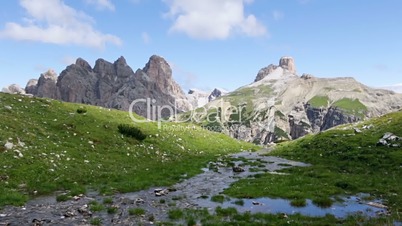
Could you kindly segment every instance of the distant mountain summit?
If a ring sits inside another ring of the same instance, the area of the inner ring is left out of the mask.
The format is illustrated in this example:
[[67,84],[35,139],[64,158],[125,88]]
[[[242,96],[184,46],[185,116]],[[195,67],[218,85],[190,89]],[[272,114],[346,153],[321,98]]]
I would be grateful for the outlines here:
[[[151,105],[165,106],[169,106],[181,113],[190,109],[186,96],[179,85],[173,80],[171,67],[161,56],[152,55],[143,69],[138,69],[135,73],[127,63],[124,57],[121,57],[113,63],[100,59],[97,60],[93,68],[83,58],[78,58],[75,63],[67,67],[59,76],[52,70],[42,74],[38,80],[30,80],[25,88],[26,92],[35,96],[51,98],[69,102],[83,103],[124,110],[129,110],[130,104],[136,100],[150,98],[156,100],[148,105],[144,102],[140,102],[134,106],[134,111],[139,114],[146,117],[151,115],[147,111]],[[172,114],[168,111],[162,111],[162,116],[166,117]]]
[[310,74],[297,75],[295,61],[290,57],[284,57],[279,60],[279,65],[270,65],[259,70],[254,82],[218,98],[205,105],[207,114],[203,116],[201,124],[207,128],[225,132],[235,138],[260,144],[266,144],[277,141],[295,139],[310,133],[316,133],[342,124],[355,122],[402,109],[402,94],[398,94],[392,91],[380,89],[374,89],[364,85],[351,78],[318,78]]
[[209,92],[208,92],[196,89],[190,89],[187,95],[187,97],[190,103],[194,108],[206,106],[205,105],[208,103],[216,99],[217,98],[227,94],[229,92],[224,89],[220,88],[216,88]]
[[391,90],[398,93],[402,93],[402,83],[398,84],[392,85],[389,86],[381,87],[383,89]]

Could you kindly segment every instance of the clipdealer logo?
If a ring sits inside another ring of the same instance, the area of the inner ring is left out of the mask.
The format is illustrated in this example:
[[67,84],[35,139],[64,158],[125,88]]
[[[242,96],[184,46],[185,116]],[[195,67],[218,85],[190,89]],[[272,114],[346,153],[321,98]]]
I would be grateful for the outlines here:
[[[242,122],[246,122],[255,119],[260,113],[257,109],[265,108],[263,107],[267,105],[262,103],[248,110],[246,104],[241,104],[237,106],[232,105],[227,102],[220,100],[212,105],[206,105],[202,107],[194,107],[185,99],[175,99],[173,103],[169,104],[159,105],[156,99],[146,98],[143,98],[132,101],[129,107],[129,115],[133,122],[138,123],[143,123],[156,122],[158,126],[158,129],[162,129],[162,123],[167,122],[183,123],[190,122],[196,124],[201,124],[206,121],[207,125],[203,126],[206,129],[214,131],[222,130],[222,125],[229,125],[234,127],[238,130],[244,130],[245,128]],[[145,118],[141,117],[135,116],[135,109],[143,109],[145,106]],[[177,109],[182,109],[182,106],[190,106],[190,109],[186,109],[185,113]]]

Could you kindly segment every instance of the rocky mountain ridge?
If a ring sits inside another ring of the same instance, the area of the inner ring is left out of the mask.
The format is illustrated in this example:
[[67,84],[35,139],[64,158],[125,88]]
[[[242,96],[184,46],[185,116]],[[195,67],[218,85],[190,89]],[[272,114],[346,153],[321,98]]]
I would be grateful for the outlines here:
[[266,144],[283,140],[295,139],[310,133],[316,133],[342,124],[355,122],[394,111],[402,109],[402,95],[389,90],[375,89],[366,86],[351,78],[318,78],[309,74],[297,75],[295,63],[292,57],[284,57],[279,60],[279,65],[269,65],[259,71],[254,82],[238,89],[209,103],[205,106],[207,114],[202,123],[206,128],[224,132],[235,138],[259,144]]
[[[154,120],[159,116],[166,117],[172,114],[168,109],[161,110],[161,115],[153,115],[151,111],[150,107],[154,105],[163,106],[169,106],[179,112],[188,111],[190,107],[186,97],[180,86],[176,83],[172,77],[172,71],[170,66],[165,59],[159,56],[152,55],[143,69],[138,69],[135,73],[127,63],[124,57],[121,57],[113,63],[100,59],[97,60],[93,68],[83,58],[78,58],[75,63],[69,66],[57,76],[55,72],[50,70],[42,74],[38,80],[34,79],[30,80],[25,89],[27,93],[40,97],[45,97],[70,102],[82,103],[124,110],[129,110],[131,103],[136,100],[143,100],[134,105],[132,110],[138,114]],[[150,98],[147,104],[147,98]]]
[[[145,100],[134,105],[132,110],[138,114],[154,120],[160,117],[167,117],[172,115],[172,111],[165,109],[158,115],[153,115],[149,108],[160,106],[169,106],[173,110],[184,113],[179,117],[182,122],[183,116],[212,130],[226,133],[235,138],[259,144],[266,144],[282,140],[295,139],[310,133],[316,133],[341,124],[350,123],[402,109],[402,95],[388,90],[370,88],[358,82],[352,78],[318,78],[310,74],[297,75],[295,60],[291,57],[282,57],[277,65],[271,64],[259,70],[254,82],[229,93],[221,89],[214,89],[211,93],[193,89],[186,95],[172,77],[172,71],[166,60],[159,56],[153,55],[143,68],[134,72],[122,56],[113,63],[98,58],[93,69],[85,59],[78,58],[75,63],[69,66],[58,76],[54,71],[50,70],[42,74],[39,79],[33,79],[28,82],[24,90],[16,84],[3,89],[4,92],[19,93],[44,97],[70,102],[75,102],[125,110],[129,110],[132,100]],[[206,110],[204,115],[195,120],[188,118],[196,112],[186,112],[198,107],[202,107]],[[147,98],[154,101],[145,103]]]

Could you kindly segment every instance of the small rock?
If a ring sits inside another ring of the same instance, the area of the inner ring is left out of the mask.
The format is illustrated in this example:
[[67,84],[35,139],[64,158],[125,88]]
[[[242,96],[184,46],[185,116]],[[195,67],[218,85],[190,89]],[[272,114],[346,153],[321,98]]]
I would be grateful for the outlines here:
[[136,204],[145,204],[145,200],[141,199],[142,198],[137,198],[135,201]]
[[363,132],[359,129],[357,128],[354,128],[355,133],[361,133]]
[[378,146],[382,146],[380,145],[384,146],[388,146],[388,142],[384,139],[382,139],[384,138],[380,139],[377,143]]
[[25,143],[23,142],[18,138],[17,137],[18,143],[18,145],[21,147],[25,147]]
[[155,196],[163,196],[168,194],[169,193],[168,189],[156,189],[154,190]]
[[11,150],[14,146],[14,144],[10,142],[7,141],[5,145],[4,146],[5,149],[7,150]]
[[67,218],[70,217],[76,216],[74,212],[72,211],[67,211],[63,216]]
[[255,201],[252,201],[253,206],[254,205],[257,205],[262,206],[263,204],[259,202]]
[[12,110],[12,107],[7,105],[8,106],[4,106],[4,108],[8,110]]
[[0,217],[7,217],[9,215],[5,214],[0,214]]
[[30,225],[35,226],[41,226],[46,224],[51,223],[51,220],[46,220],[48,219],[43,220],[33,219],[32,222],[32,224]]
[[233,172],[239,173],[240,172],[244,172],[245,170],[245,169],[239,166],[235,166],[232,168]]
[[372,206],[378,208],[380,208],[387,209],[388,207],[380,203],[372,202],[368,202],[367,205]]
[[388,132],[384,134],[382,138],[383,139],[387,140],[392,136],[393,136],[395,135],[389,132]]
[[92,212],[88,210],[88,205],[85,205],[83,206],[79,208],[78,207],[78,212],[84,216],[88,216],[88,217],[92,216]]

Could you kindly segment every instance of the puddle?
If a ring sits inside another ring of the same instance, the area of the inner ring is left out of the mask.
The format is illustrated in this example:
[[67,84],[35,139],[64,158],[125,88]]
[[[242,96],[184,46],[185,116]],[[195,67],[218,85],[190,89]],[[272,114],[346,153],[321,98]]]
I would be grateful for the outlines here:
[[[263,213],[284,213],[289,215],[298,213],[302,215],[317,217],[323,216],[330,214],[338,218],[344,218],[352,214],[361,214],[368,217],[375,217],[382,214],[387,214],[387,210],[384,208],[379,208],[367,205],[366,203],[361,203],[359,197],[353,196],[355,197],[346,198],[343,203],[336,203],[328,208],[322,208],[313,204],[311,200],[307,200],[307,205],[303,207],[295,207],[291,205],[289,200],[281,199],[262,198],[250,199],[232,199],[221,204],[219,203],[213,203],[207,200],[200,201],[199,205],[203,207],[215,208],[218,206],[225,208],[232,207],[236,208],[238,212]],[[235,204],[235,202],[241,200],[245,203],[241,206]]]

